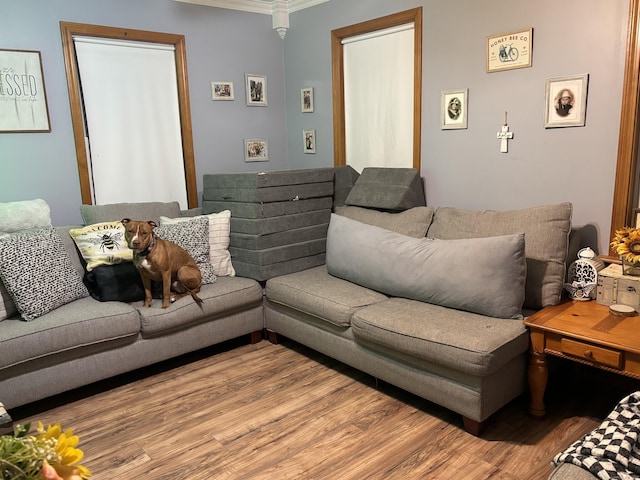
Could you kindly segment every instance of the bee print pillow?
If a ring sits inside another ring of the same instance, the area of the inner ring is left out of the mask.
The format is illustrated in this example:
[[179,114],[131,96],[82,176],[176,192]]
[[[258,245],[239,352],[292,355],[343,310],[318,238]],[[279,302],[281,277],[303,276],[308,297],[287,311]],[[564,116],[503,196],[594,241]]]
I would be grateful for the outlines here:
[[85,227],[70,230],[70,234],[77,246],[86,263],[86,270],[88,272],[101,265],[112,265],[124,262],[129,262],[133,260],[133,251],[129,248],[125,239],[125,231],[124,227],[120,221],[93,224]]

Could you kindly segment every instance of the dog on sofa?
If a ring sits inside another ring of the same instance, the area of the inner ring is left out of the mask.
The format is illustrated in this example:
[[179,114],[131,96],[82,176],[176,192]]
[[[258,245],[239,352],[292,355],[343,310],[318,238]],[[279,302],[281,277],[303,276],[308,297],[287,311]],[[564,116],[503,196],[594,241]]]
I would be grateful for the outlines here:
[[188,252],[178,245],[170,241],[162,239],[155,234],[154,229],[157,225],[152,221],[139,221],[127,218],[120,220],[125,228],[125,238],[128,245],[134,252],[134,263],[141,277],[145,293],[144,306],[150,307],[152,299],[151,281],[162,281],[162,308],[168,308],[170,303],[189,294],[198,304],[203,302],[197,294],[201,289],[202,279],[201,273],[195,261]]

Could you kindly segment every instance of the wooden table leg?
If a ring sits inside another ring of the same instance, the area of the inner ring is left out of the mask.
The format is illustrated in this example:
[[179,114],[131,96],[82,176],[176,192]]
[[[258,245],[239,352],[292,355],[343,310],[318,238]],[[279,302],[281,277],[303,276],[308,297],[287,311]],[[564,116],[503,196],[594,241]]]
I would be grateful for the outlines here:
[[543,417],[546,413],[544,402],[544,395],[548,378],[548,369],[544,352],[544,334],[539,332],[531,332],[531,341],[530,360],[528,368],[528,379],[531,397],[529,407],[529,414],[535,417]]

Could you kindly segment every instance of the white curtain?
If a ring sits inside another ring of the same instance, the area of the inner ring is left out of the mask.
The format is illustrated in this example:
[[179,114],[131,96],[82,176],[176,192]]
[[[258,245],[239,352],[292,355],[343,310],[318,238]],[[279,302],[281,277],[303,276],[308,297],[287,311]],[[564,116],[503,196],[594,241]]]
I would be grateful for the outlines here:
[[95,204],[153,201],[178,201],[182,208],[187,208],[186,182],[182,144],[175,62],[173,46],[133,41],[121,41],[91,37],[74,37],[87,126],[89,167]]
[[343,40],[346,163],[359,172],[365,167],[413,167],[413,103],[414,81],[414,29],[412,23]]

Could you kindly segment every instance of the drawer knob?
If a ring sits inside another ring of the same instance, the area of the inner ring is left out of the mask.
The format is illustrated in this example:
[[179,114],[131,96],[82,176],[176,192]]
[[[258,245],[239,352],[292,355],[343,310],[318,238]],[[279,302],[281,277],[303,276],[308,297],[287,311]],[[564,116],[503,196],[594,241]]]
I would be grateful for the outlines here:
[[593,359],[593,352],[590,350],[588,350],[584,352],[584,357],[589,359]]

